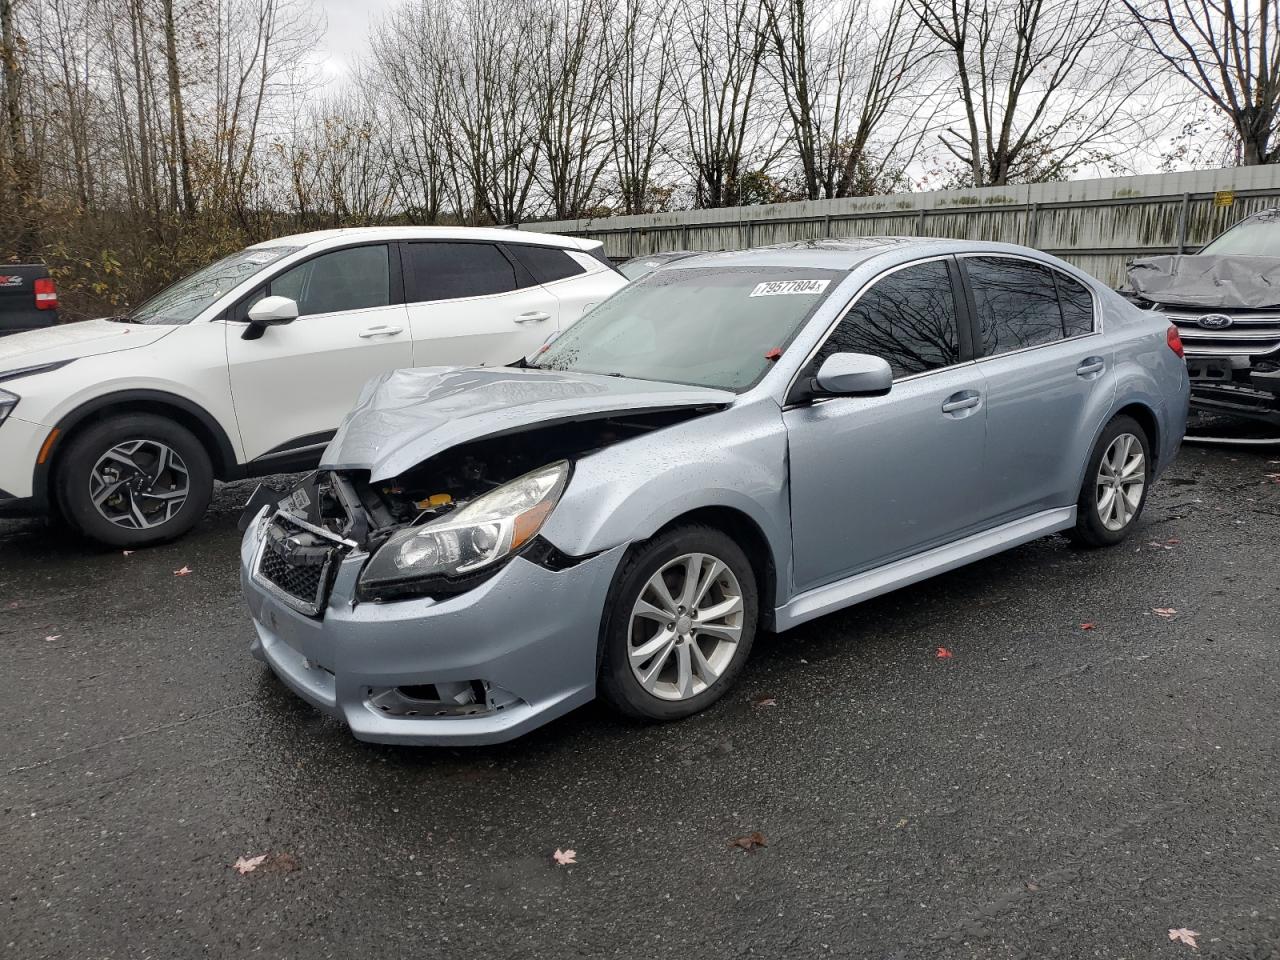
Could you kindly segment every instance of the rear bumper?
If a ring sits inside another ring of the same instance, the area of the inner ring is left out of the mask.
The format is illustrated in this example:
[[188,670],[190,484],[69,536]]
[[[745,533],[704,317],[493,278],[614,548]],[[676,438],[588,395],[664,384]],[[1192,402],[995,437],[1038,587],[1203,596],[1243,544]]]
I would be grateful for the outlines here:
[[[384,603],[350,603],[365,554],[350,555],[340,566],[323,619],[310,618],[290,608],[251,576],[259,537],[255,524],[242,541],[241,585],[257,633],[250,652],[266,663],[295,694],[345,723],[357,739],[376,742],[426,745],[494,743],[512,739],[594,698],[599,628],[606,594],[624,548],[619,547],[556,572],[519,558],[469,593],[440,600],[422,598]],[[478,684],[493,695],[467,715],[429,715],[430,710],[406,710],[401,688],[443,684]]]

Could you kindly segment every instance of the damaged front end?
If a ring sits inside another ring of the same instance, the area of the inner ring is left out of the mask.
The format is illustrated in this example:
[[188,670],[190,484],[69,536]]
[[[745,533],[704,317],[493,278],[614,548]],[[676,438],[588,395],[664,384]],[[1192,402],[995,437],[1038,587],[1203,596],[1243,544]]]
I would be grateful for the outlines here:
[[518,556],[551,570],[564,570],[587,558],[567,556],[538,535],[569,481],[575,461],[600,449],[707,412],[703,407],[606,414],[479,439],[437,454],[392,479],[372,481],[368,470],[322,470],[307,476],[287,494],[260,486],[246,507],[245,519],[258,518],[262,541],[253,576],[292,606],[310,616],[322,616],[336,563],[352,552],[367,554],[352,602],[383,602],[414,597],[442,598],[472,590]]

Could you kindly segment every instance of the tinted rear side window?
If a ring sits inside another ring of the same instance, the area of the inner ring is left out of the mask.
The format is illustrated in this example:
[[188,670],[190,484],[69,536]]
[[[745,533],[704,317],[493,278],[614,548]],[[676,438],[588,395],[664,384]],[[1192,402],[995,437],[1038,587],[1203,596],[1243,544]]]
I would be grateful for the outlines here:
[[515,268],[496,245],[487,243],[430,241],[408,243],[404,248],[406,252],[406,299],[410,302],[434,301],[499,294],[515,290],[518,286]]
[[1064,335],[1068,338],[1092,333],[1094,329],[1094,308],[1092,295],[1084,285],[1063,273],[1054,270],[1053,276],[1057,284],[1062,317]]
[[839,323],[811,363],[814,374],[827,356],[840,352],[864,353],[881,357],[889,363],[896,378],[944,367],[959,362],[960,352],[956,306],[949,270],[945,261],[937,260],[909,266],[889,275],[867,290]]
[[981,333],[984,355],[990,356],[1054,342],[1063,338],[1063,320],[1052,272],[1046,267],[1031,262],[995,257],[965,257],[963,262],[973,294]]
[[547,283],[584,273],[586,269],[560,248],[528,245],[507,245],[508,251],[517,258],[539,283]]

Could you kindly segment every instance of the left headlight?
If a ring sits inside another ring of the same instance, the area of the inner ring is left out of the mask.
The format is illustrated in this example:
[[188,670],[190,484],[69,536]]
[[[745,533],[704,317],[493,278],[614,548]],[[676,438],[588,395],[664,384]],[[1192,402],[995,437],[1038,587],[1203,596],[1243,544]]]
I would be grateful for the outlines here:
[[564,460],[524,475],[501,486],[434,522],[404,530],[394,535],[378,550],[361,575],[361,587],[389,585],[436,576],[460,576],[480,570],[502,559],[530,541],[541,528],[561,496],[569,475],[569,464]]
[[0,423],[4,422],[17,404],[20,398],[19,396],[10,392],[0,389]]

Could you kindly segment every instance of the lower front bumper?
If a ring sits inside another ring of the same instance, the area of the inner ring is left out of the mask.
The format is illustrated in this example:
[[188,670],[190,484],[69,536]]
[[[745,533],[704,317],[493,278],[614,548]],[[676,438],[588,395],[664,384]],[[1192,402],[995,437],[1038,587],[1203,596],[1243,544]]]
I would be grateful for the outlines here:
[[[440,600],[418,599],[353,605],[350,601],[365,556],[356,554],[342,563],[323,619],[310,618],[292,610],[254,580],[250,571],[257,535],[251,526],[242,546],[242,585],[257,634],[250,651],[266,663],[294,693],[347,724],[356,738],[376,742],[429,745],[494,743],[512,739],[594,698],[598,638],[605,597],[624,548],[619,547],[555,572],[518,557],[474,591]],[[503,694],[495,703],[467,715],[388,715],[384,705],[404,687],[475,682]]]

